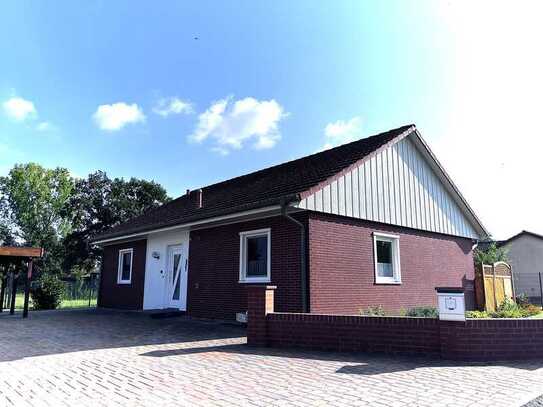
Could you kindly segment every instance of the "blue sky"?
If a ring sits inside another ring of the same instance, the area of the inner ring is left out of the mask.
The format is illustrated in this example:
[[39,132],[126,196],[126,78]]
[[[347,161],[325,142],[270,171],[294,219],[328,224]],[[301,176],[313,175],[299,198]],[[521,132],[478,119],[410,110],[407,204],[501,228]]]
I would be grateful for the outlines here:
[[[543,221],[535,205],[524,208],[531,215],[507,220],[502,214],[517,211],[519,203],[512,199],[498,208],[489,205],[477,175],[481,170],[506,173],[511,188],[520,188],[514,178],[534,168],[509,170],[528,163],[511,158],[511,145],[500,140],[518,127],[518,119],[527,127],[540,112],[537,107],[520,110],[521,99],[539,94],[541,59],[529,51],[532,40],[536,46],[539,31],[528,31],[536,3],[521,9],[502,4],[493,15],[486,7],[467,7],[465,3],[389,1],[317,2],[313,1],[235,2],[144,2],[117,1],[57,2],[3,2],[0,8],[0,157],[0,173],[5,174],[14,163],[34,161],[48,167],[64,166],[79,177],[101,168],[111,176],[150,178],[164,185],[171,195],[311,153],[323,148],[409,123],[416,124],[490,230],[500,238],[523,228],[543,232]],[[517,61],[531,58],[526,65],[503,64],[503,55],[513,51]],[[486,182],[483,189],[504,189],[504,181]],[[515,25],[516,36],[504,35],[504,22]],[[530,201],[541,197],[520,189],[507,193],[526,193]],[[514,96],[515,100],[502,99],[504,91]],[[520,72],[525,86],[518,85]]]

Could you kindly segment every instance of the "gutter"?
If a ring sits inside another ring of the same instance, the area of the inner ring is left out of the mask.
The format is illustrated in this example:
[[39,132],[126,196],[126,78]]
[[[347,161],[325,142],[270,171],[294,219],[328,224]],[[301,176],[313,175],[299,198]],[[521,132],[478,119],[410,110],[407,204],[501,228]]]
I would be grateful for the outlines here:
[[236,212],[232,214],[206,218],[196,221],[153,229],[146,230],[139,232],[109,237],[106,237],[102,239],[94,240],[91,239],[90,243],[96,245],[100,245],[111,242],[145,236],[152,234],[197,226],[205,225],[209,223],[232,220],[244,216],[257,215],[266,212],[280,209],[279,204],[240,212]]
[[309,312],[308,291],[308,286],[307,247],[307,230],[306,225],[293,217],[287,212],[289,207],[285,200],[281,200],[281,215],[290,221],[294,223],[299,226],[300,230],[300,250],[301,256],[300,260],[301,270],[301,290],[302,312],[305,313]]

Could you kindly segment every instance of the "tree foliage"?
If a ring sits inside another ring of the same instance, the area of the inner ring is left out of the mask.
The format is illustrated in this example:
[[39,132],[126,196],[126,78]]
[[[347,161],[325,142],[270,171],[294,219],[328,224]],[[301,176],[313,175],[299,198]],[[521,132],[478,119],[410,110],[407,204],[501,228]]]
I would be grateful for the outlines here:
[[500,261],[506,262],[508,261],[507,250],[502,247],[498,247],[494,241],[487,249],[483,250],[477,248],[474,252],[474,260],[476,264],[493,264]]
[[7,239],[23,241],[26,245],[42,247],[46,250],[46,257],[40,262],[43,267],[51,270],[57,267],[59,258],[63,253],[62,242],[63,238],[69,233],[71,225],[66,218],[64,208],[73,191],[74,182],[67,170],[63,168],[47,169],[34,163],[15,165],[6,177],[0,178],[1,204],[3,223]]
[[46,256],[37,266],[48,274],[85,274],[96,267],[101,251],[88,243],[90,237],[120,223],[124,222],[166,202],[170,199],[162,186],[154,182],[132,178],[129,180],[108,178],[105,172],[98,171],[83,179],[73,179],[67,170],[62,168],[46,169],[36,163],[15,165],[8,175],[0,178],[0,244],[5,245],[21,244],[45,248]]
[[155,182],[132,178],[127,181],[117,178],[110,180],[102,170],[91,174],[85,179],[76,180],[74,191],[69,200],[66,207],[66,212],[71,218],[72,231],[65,239],[66,256],[65,257],[64,268],[68,270],[78,269],[77,271],[84,274],[95,267],[101,253],[100,249],[88,245],[89,238],[114,226],[140,215],[146,211],[167,202],[169,198],[164,188]]

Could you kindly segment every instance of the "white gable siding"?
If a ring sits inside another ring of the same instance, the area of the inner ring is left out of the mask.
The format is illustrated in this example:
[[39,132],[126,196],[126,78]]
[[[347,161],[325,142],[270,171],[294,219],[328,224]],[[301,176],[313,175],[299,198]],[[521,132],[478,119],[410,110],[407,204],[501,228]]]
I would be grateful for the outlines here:
[[454,200],[410,139],[406,138],[372,157],[359,166],[298,203],[300,208],[353,217],[435,232],[474,238],[478,238],[477,234]]

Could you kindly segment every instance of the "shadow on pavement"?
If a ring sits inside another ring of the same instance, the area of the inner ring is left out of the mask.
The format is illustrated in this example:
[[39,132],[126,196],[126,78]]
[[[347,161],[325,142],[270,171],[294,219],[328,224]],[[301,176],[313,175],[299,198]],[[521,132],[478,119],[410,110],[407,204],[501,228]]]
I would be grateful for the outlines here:
[[88,309],[84,310],[33,311],[26,321],[17,316],[0,316],[0,362],[16,360],[22,358],[90,350],[202,341],[238,338],[241,342],[245,337],[245,329],[237,325],[212,321],[191,320],[185,317],[178,318],[152,319],[148,313],[125,311],[127,312],[98,309]]
[[543,367],[543,360],[510,361],[480,362],[449,361],[433,357],[407,356],[400,356],[372,353],[347,353],[285,349],[251,347],[245,344],[195,347],[162,350],[156,350],[140,354],[140,356],[153,357],[170,357],[214,352],[231,353],[245,355],[253,355],[297,359],[342,362],[346,364],[335,371],[340,374],[363,375],[369,376],[423,368],[438,367],[451,367],[478,366],[482,367],[497,366],[528,370],[532,371]]

